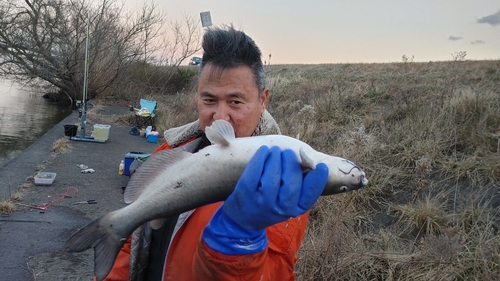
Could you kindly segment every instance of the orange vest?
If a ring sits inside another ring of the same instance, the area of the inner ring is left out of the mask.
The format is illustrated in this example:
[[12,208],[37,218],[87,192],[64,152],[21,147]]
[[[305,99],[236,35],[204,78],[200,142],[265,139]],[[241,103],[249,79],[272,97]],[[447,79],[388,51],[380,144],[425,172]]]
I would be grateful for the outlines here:
[[[202,232],[222,202],[219,202],[205,206],[196,209],[176,233],[168,250],[168,256],[164,270],[164,281],[219,280],[294,280],[294,266],[297,260],[297,254],[308,223],[308,212],[303,215],[269,227],[265,230],[269,241],[268,247],[262,252],[246,255],[227,255],[214,251],[205,244],[202,239]],[[128,280],[130,260],[130,237],[119,253],[112,269],[104,281],[124,281]],[[165,142],[152,153],[166,149],[173,149]]]

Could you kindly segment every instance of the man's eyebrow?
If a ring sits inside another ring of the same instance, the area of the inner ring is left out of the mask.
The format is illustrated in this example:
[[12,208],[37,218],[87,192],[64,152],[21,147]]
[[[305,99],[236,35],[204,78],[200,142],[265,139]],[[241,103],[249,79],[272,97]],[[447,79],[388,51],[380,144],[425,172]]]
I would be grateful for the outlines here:
[[242,99],[246,97],[246,94],[241,92],[233,92],[235,93],[231,93],[226,96],[228,96],[232,98],[237,98]]
[[[247,96],[245,93],[239,92],[234,92],[224,95],[227,97],[234,98],[243,99]],[[216,98],[216,95],[209,92],[202,92],[201,94],[200,92],[200,97],[212,98]]]
[[215,97],[215,95],[211,93],[207,92],[203,92],[199,95],[202,97],[216,98]]

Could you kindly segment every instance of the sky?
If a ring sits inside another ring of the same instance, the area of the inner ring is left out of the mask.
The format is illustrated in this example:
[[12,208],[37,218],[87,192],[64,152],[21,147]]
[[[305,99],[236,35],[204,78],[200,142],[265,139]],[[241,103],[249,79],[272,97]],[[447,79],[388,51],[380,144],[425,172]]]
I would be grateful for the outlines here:
[[[161,0],[151,0],[156,4],[159,10],[165,12],[169,20],[180,20],[184,14],[200,19],[200,12],[210,11],[213,26],[230,24],[246,33],[253,38],[262,51],[264,61],[268,62],[271,54],[271,64],[367,63],[402,62],[403,55],[417,62],[452,60],[459,52],[466,52],[465,59],[476,60],[500,60],[500,0],[494,0],[350,0],[254,0],[250,1],[236,0],[177,0],[173,1]],[[125,0],[127,6],[132,7],[143,0]]]

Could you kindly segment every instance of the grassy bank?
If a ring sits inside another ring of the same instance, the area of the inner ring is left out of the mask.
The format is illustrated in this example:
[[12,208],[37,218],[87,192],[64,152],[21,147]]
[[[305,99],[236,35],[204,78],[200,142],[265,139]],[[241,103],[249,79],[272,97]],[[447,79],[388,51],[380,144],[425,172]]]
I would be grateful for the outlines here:
[[[449,62],[369,64],[292,65],[268,66],[267,83],[271,93],[268,109],[277,120],[284,134],[300,138],[318,150],[353,160],[366,171],[370,182],[369,187],[358,192],[321,198],[311,211],[310,224],[300,252],[296,269],[298,280],[498,280],[500,269],[499,207],[500,203],[500,61],[453,61]],[[154,99],[159,102],[157,125],[159,131],[195,120],[194,82],[181,93],[156,95],[152,92],[141,92],[140,97]],[[129,96],[129,102],[138,100],[139,96]]]

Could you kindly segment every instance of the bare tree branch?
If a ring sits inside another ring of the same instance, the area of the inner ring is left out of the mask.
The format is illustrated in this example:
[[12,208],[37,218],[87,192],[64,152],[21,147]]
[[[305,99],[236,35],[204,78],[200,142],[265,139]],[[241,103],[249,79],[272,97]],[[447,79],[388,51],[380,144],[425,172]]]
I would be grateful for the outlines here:
[[57,88],[71,99],[82,98],[85,44],[87,22],[90,22],[89,69],[88,89],[91,97],[109,88],[117,78],[122,70],[141,58],[145,61],[151,58],[152,50],[148,49],[152,40],[158,40],[159,30],[164,21],[164,16],[156,12],[154,4],[146,4],[134,14],[124,16],[123,5],[116,0],[99,0],[91,2],[86,0],[1,0],[0,5],[0,76],[8,77],[23,82],[35,81],[32,78],[39,78]]

